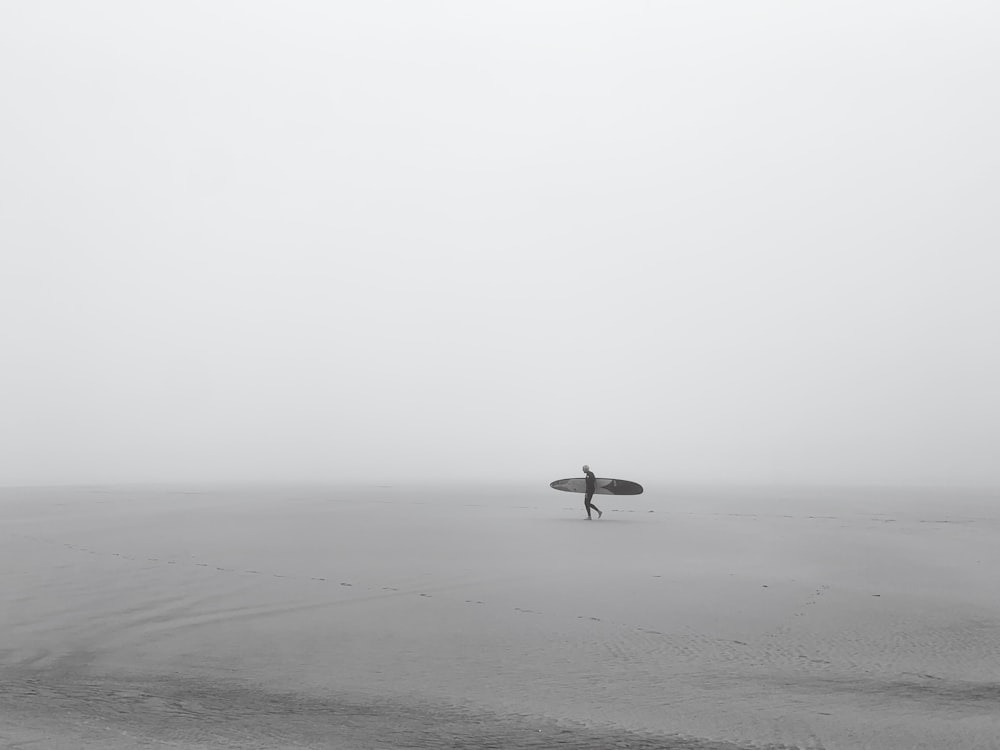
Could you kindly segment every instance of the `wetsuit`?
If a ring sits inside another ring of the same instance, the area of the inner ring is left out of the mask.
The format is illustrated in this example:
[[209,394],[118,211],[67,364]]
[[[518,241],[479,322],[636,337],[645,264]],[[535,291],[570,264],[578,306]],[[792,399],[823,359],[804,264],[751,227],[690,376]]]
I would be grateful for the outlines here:
[[592,499],[596,486],[594,473],[589,470],[585,472],[585,509],[589,519],[591,516],[591,508],[597,510],[600,516],[600,511],[597,507],[592,505]]

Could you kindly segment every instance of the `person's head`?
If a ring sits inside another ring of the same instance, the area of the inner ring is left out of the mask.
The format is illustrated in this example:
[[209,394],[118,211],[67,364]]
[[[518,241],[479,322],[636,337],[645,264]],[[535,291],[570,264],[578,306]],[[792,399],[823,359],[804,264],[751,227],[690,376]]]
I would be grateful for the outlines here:
[[590,469],[589,465],[583,465],[582,469],[585,473],[590,471]]

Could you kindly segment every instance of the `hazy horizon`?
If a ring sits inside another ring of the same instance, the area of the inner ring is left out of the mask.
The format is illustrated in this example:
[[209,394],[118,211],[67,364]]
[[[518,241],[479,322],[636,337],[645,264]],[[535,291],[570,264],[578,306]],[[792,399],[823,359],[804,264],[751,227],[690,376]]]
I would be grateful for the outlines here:
[[101,0],[10,4],[0,9],[0,79],[5,91],[0,186],[0,485],[226,481],[511,480],[573,476],[587,462],[598,474],[654,483],[1000,486],[999,224],[999,8],[976,2],[710,3],[219,2],[148,5]]

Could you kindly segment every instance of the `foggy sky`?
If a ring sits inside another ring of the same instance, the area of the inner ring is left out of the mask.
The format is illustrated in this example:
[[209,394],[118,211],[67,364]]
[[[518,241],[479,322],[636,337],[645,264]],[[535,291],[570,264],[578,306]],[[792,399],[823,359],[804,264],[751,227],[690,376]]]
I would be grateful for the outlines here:
[[229,479],[462,479],[546,481],[576,474],[585,461],[599,474],[648,482],[805,482],[1000,485],[1000,368],[998,271],[1000,10],[988,2],[269,2],[11,2],[0,5],[0,456],[0,484]]

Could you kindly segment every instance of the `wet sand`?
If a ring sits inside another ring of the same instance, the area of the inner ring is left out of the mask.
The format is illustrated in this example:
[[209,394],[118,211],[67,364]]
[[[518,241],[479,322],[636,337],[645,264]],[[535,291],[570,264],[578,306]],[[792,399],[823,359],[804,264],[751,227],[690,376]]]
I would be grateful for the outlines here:
[[0,489],[0,747],[79,748],[409,748],[413,747],[734,748],[1000,748],[1000,497],[976,493],[654,488],[634,498],[598,498],[605,518],[586,522],[581,497],[541,487],[486,490],[455,487],[132,487]]

